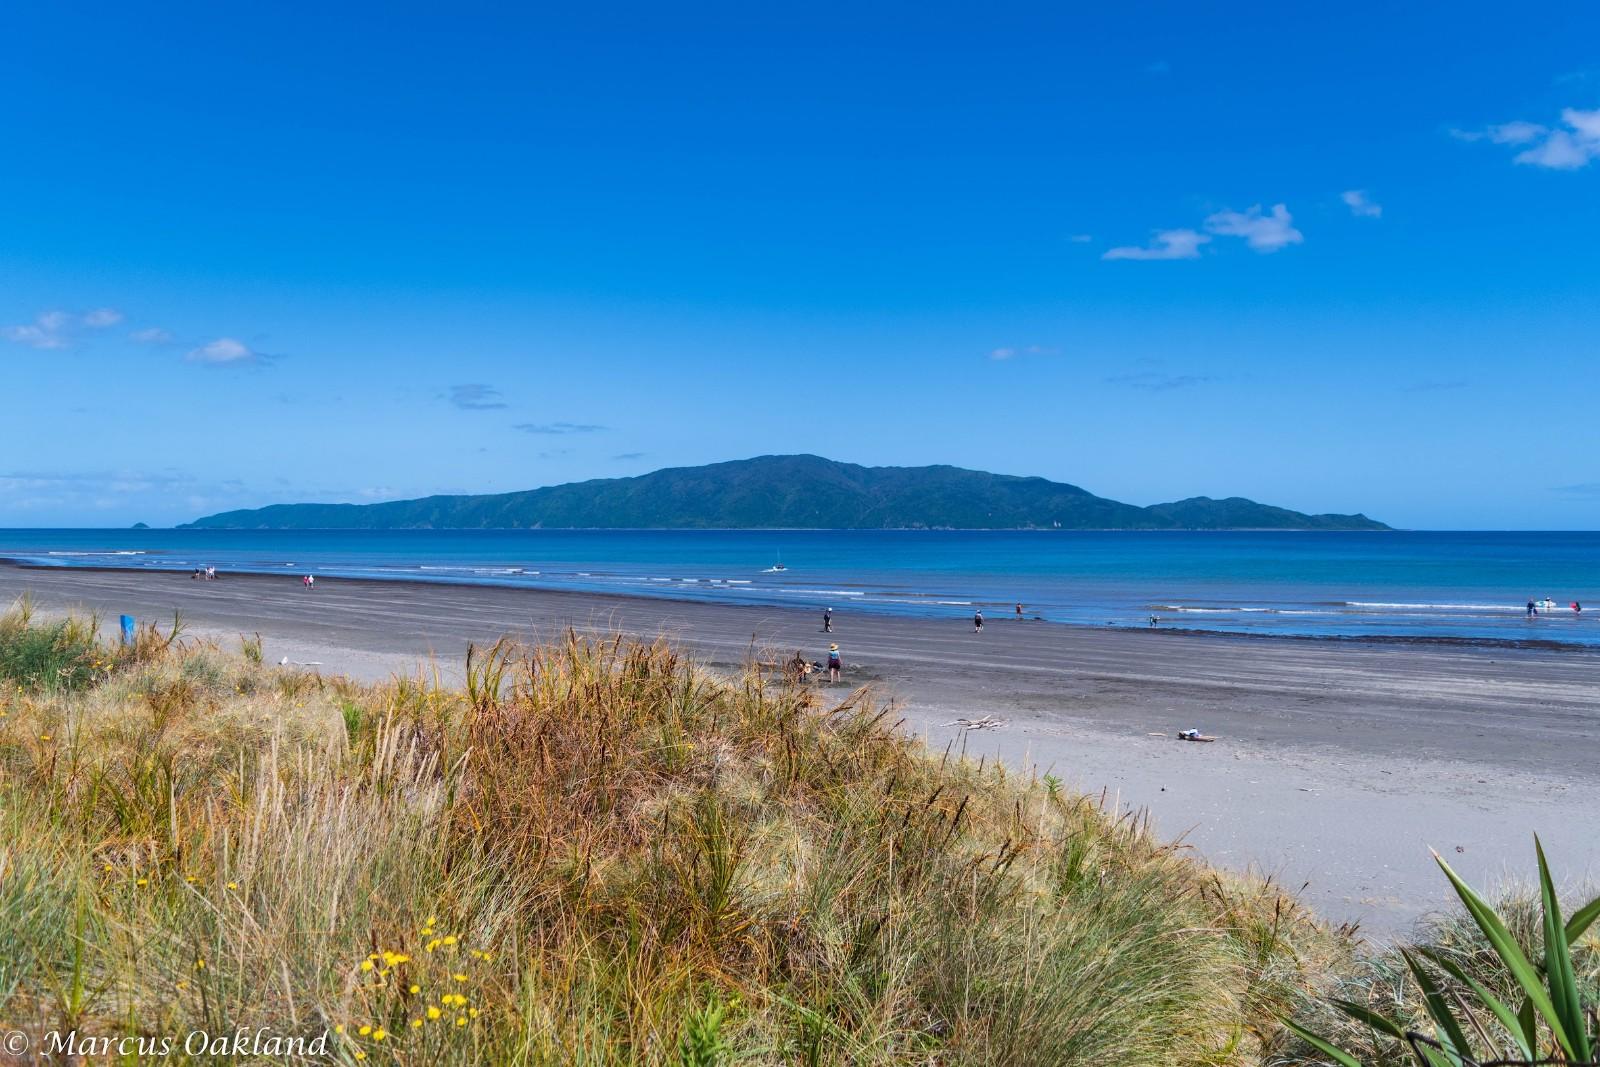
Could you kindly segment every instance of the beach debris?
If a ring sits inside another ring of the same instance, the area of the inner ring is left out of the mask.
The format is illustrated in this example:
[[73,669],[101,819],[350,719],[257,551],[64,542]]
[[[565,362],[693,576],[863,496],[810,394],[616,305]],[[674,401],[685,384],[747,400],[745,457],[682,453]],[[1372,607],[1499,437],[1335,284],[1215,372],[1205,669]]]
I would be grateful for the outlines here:
[[1217,739],[1212,736],[1202,734],[1198,729],[1186,729],[1178,732],[1177,736],[1179,740],[1195,742],[1213,742]]
[[967,731],[1001,729],[1007,725],[1008,720],[991,715],[986,715],[979,719],[959,718],[943,725],[950,727],[958,727]]
[[322,666],[322,661],[292,661],[286,656],[279,660],[279,666]]

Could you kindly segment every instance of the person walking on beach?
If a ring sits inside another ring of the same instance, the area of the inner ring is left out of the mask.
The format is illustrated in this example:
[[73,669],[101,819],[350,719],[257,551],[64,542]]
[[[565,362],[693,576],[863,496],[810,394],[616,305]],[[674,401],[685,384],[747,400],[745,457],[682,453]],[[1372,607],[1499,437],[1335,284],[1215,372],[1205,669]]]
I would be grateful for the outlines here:
[[823,615],[823,633],[832,633],[831,607],[825,609]]
[[1531,599],[1529,599],[1526,605],[1526,617],[1531,619],[1537,615],[1537,609],[1535,601]]
[[1024,619],[1024,607],[1019,601],[1015,607],[1016,618],[1020,621]]
[[827,665],[830,681],[836,683],[840,680],[842,669],[842,661],[838,645],[834,643],[829,646]]
[[974,632],[978,634],[982,632],[984,622],[981,610],[975,611],[974,620]]

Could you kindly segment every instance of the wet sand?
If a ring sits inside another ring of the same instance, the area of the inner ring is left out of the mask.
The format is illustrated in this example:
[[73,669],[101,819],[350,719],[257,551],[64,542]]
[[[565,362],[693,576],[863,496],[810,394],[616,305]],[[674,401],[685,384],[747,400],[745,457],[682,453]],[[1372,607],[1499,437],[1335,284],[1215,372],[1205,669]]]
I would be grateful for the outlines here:
[[[1470,878],[1487,885],[1531,870],[1532,832],[1540,833],[1561,877],[1588,880],[1600,851],[1589,830],[1600,813],[1600,653],[1449,645],[1241,638],[1141,629],[1089,629],[996,617],[977,635],[968,622],[835,612],[834,635],[822,634],[819,612],[515,589],[321,579],[311,591],[289,577],[226,576],[212,583],[147,572],[29,569],[0,564],[0,602],[29,590],[42,611],[80,608],[165,621],[178,609],[193,632],[222,637],[260,632],[268,659],[318,663],[322,670],[372,678],[413,671],[426,658],[458,678],[466,646],[510,633],[538,639],[566,628],[670,636],[716,667],[735,668],[751,656],[824,659],[829,640],[839,642],[848,670],[837,694],[869,682],[897,701],[908,728],[941,749],[953,740],[975,754],[993,755],[1152,813],[1160,833],[1181,837],[1216,864],[1273,873],[1331,920],[1360,922],[1370,935],[1391,935],[1449,898],[1427,849],[1435,847]],[[1008,720],[1001,731],[964,732],[946,724],[988,714]],[[1193,727],[1219,738],[1215,744],[1180,743],[1176,731]]]

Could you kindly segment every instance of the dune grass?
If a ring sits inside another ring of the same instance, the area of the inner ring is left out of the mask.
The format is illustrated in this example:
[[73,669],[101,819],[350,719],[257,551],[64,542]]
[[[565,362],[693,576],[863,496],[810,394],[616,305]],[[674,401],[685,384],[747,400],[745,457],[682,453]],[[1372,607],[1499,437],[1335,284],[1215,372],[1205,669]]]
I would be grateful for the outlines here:
[[1225,876],[1153,837],[1143,821],[1002,768],[930,751],[898,730],[893,711],[862,692],[835,706],[756,669],[737,679],[713,677],[665,645],[569,638],[542,649],[503,644],[472,655],[461,690],[421,676],[373,686],[262,664],[256,639],[235,652],[150,631],[126,650],[103,647],[83,623],[51,631],[12,613],[0,630],[0,944],[0,1019],[27,1030],[144,1035],[259,1028],[290,1036],[329,1032],[335,1062],[578,1064],[1260,1064],[1284,1046],[1278,1017],[1316,990],[1350,947],[1268,882]]

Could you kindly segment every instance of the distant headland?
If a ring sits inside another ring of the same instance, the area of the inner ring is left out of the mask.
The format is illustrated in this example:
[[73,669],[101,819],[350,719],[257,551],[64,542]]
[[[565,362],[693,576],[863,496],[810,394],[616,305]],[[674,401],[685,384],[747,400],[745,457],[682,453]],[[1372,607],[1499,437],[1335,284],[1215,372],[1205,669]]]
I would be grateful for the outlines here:
[[807,455],[766,456],[694,467],[670,468],[635,477],[599,479],[503,494],[438,496],[368,504],[283,504],[208,515],[180,528],[205,529],[921,529],[1061,530],[1389,530],[1388,526],[1359,514],[1307,514],[1236,497],[1217,499],[1202,496],[1143,508],[1102,497],[1076,486],[1036,477],[1003,475],[943,465],[916,467],[868,467]]

